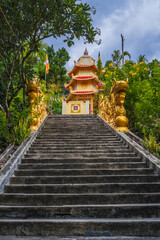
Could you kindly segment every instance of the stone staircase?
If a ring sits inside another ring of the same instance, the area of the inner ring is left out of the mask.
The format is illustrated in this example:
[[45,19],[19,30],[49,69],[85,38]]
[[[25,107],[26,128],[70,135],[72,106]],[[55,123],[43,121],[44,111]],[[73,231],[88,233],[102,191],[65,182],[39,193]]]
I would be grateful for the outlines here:
[[137,236],[156,237],[155,239],[160,236],[160,176],[156,175],[153,169],[148,167],[146,162],[143,162],[141,157],[132,150],[128,145],[117,133],[112,131],[105,123],[96,116],[92,115],[59,115],[54,117],[49,116],[34,142],[22,160],[14,174],[10,179],[10,183],[5,186],[4,192],[0,196],[0,235],[39,236],[54,236],[61,237],[78,236],[86,236],[87,238],[97,237],[97,239],[102,239],[102,237],[119,236]]

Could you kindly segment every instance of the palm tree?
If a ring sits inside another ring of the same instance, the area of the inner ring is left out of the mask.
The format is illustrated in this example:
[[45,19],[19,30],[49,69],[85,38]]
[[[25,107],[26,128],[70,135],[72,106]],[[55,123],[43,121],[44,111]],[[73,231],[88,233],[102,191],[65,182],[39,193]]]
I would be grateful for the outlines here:
[[138,58],[138,63],[143,62],[143,63],[147,63],[148,61],[148,59],[144,56],[146,55],[140,55]]
[[[111,54],[112,58],[113,61],[117,67],[119,66],[122,58],[122,54],[121,54],[120,50],[114,50],[112,56]],[[130,60],[131,58],[131,56],[129,52],[128,51],[124,51],[123,56],[128,56],[129,58]]]
[[111,56],[112,58],[113,63],[114,62],[117,67],[120,65],[121,57],[121,55],[120,50],[114,50]]
[[130,60],[131,58],[131,56],[129,52],[128,51],[124,51],[123,55],[124,53],[124,56],[128,56]]

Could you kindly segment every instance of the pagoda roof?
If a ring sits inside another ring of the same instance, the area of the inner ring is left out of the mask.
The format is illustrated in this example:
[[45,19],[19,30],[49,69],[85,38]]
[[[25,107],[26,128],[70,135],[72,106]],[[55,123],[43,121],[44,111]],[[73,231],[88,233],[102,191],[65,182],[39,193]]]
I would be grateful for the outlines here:
[[73,83],[73,82],[78,80],[79,81],[86,81],[94,79],[95,80],[99,83],[98,77],[95,75],[82,76],[76,75],[78,76],[73,76],[70,82],[70,83],[65,85],[65,88],[69,90],[69,85],[70,87]]
[[94,94],[98,92],[98,90],[94,90],[96,91],[93,90],[91,91],[74,91],[70,92],[70,93],[67,99],[66,100],[67,102],[71,99],[72,95],[83,95]]
[[85,68],[92,67],[96,70],[94,71],[97,71],[97,68],[95,64],[80,64],[76,63],[71,71],[69,72],[68,73],[69,76],[72,77],[72,73],[74,73],[77,69],[81,68]]

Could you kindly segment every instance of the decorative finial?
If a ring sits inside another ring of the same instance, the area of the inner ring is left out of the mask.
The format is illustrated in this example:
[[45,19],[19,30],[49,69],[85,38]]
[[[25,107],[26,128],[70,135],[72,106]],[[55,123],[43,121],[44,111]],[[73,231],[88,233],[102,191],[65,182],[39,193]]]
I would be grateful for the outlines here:
[[86,49],[85,47],[84,55],[88,55],[87,47]]
[[100,60],[101,61],[100,50],[98,53],[98,60]]

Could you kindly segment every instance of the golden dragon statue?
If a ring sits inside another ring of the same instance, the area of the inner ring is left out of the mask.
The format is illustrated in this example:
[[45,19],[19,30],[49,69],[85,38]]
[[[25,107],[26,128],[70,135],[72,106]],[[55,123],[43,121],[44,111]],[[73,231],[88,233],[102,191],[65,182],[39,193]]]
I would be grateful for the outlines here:
[[113,79],[112,86],[110,93],[108,97],[106,96],[100,95],[99,106],[99,115],[107,122],[117,130],[121,132],[127,132],[130,130],[127,128],[128,122],[128,120],[126,116],[126,111],[124,107],[124,103],[127,89],[128,79],[125,81],[116,81],[116,79]]

